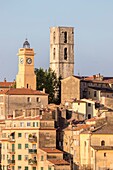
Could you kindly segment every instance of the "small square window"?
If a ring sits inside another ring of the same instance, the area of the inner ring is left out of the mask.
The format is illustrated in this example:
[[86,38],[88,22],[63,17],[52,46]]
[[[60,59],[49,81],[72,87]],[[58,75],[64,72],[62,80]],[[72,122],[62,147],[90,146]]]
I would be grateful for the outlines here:
[[25,170],[28,170],[28,168],[29,167],[25,166]]
[[91,107],[91,103],[88,103],[88,107]]
[[41,161],[45,160],[44,159],[43,154],[41,157]]
[[20,165],[19,167],[18,165],[18,170],[22,170]]
[[44,168],[42,166],[40,170],[44,170]]
[[22,137],[22,133],[18,133],[18,137]]
[[29,160],[28,159],[28,155],[25,155],[25,161]]
[[18,149],[22,149],[22,145],[20,144],[18,144]]
[[18,160],[22,160],[22,155],[18,155]]
[[28,144],[25,144],[25,149],[28,148]]
[[33,167],[32,170],[36,170],[36,167]]
[[29,96],[27,99],[27,102],[31,102],[31,98]]
[[104,153],[104,157],[106,157],[106,153]]
[[27,127],[31,126],[31,123],[29,122],[27,122]]

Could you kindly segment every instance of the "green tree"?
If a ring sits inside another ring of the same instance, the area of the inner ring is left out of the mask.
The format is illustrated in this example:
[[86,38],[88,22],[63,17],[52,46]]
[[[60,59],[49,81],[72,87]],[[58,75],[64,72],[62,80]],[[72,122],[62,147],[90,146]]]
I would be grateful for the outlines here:
[[35,69],[36,78],[37,86],[37,90],[43,90],[43,88],[45,88],[45,92],[49,94],[48,98],[49,102],[50,103],[54,103],[59,104],[60,102],[60,97],[59,93],[60,85],[60,79],[57,79],[55,72],[53,71],[49,68],[48,70],[45,70],[42,68],[38,69]]

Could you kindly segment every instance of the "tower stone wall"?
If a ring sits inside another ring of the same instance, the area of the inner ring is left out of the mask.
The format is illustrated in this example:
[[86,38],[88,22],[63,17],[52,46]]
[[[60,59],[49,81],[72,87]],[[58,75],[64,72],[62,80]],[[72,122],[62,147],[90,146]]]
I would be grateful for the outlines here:
[[62,76],[60,77],[64,78],[68,77],[74,74],[74,28],[72,27],[51,27],[50,30],[50,68],[56,73],[57,77]]

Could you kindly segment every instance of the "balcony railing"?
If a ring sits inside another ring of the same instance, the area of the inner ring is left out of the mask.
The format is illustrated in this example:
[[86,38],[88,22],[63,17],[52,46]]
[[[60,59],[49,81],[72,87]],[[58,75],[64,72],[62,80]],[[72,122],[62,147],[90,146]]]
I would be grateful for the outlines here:
[[8,149],[8,152],[11,153],[15,153],[15,149]]
[[15,139],[13,138],[9,138],[8,141],[11,142],[15,142]]
[[32,154],[37,154],[37,149],[29,149],[29,153]]
[[38,142],[37,141],[37,137],[35,136],[30,137],[28,138],[29,142],[34,143]]
[[9,159],[8,162],[8,164],[15,164],[15,160],[13,160]]
[[37,161],[33,159],[29,159],[28,162],[29,165],[36,165],[37,163]]

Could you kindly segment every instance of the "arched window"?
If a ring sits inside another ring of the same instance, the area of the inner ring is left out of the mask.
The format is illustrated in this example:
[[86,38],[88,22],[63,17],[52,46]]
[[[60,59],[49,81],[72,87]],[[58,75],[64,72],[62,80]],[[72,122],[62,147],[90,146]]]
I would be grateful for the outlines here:
[[53,33],[53,41],[55,44],[55,30]]
[[53,52],[53,59],[55,60],[56,51],[54,47]]
[[67,48],[64,48],[64,59],[67,60]]
[[101,146],[105,146],[105,141],[103,139],[101,142]]
[[64,32],[64,43],[67,43],[67,32]]

